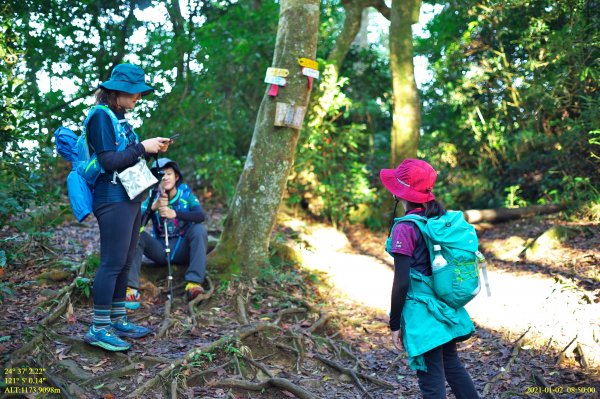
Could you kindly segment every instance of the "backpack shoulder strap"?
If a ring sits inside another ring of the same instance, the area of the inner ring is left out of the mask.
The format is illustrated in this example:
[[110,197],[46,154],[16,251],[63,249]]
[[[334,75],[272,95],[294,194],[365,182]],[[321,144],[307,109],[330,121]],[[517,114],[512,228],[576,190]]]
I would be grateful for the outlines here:
[[[409,214],[397,219],[397,222],[402,222],[404,221],[413,222],[419,229],[422,233],[424,231],[426,226],[427,226],[428,219],[426,217],[419,215],[413,214]],[[394,225],[395,226],[396,222]]]
[[193,193],[192,192],[191,188],[185,183],[183,183],[179,185],[178,189],[181,193],[181,198],[187,201],[187,199],[191,196],[189,195]]
[[428,248],[430,248],[433,244],[431,237],[431,232],[429,231],[429,227],[428,223],[429,219],[423,216],[415,214],[410,214],[399,218],[399,221],[406,221],[413,222],[417,227],[421,233],[423,237]]
[[419,222],[425,224],[426,224],[428,219],[425,217],[420,215],[414,214],[409,214],[397,219],[400,221],[410,221]]
[[[110,118],[113,125],[117,143],[117,150],[120,151],[126,147],[127,143],[127,135],[123,131],[122,127],[121,122],[127,120],[119,120],[116,115],[108,106],[101,104],[97,104],[92,107],[89,111],[87,116],[84,122],[84,128],[87,127],[90,118],[97,112],[102,111],[106,113]],[[137,134],[132,130],[136,143],[139,142],[139,138]]]
[[410,214],[397,218],[395,218],[389,232],[388,237],[392,234],[397,224],[403,222],[414,222],[415,225],[422,231],[427,222],[427,218],[424,217],[419,215]]
[[101,110],[105,112],[110,118],[112,122],[115,129],[117,129],[119,125],[119,121],[115,114],[108,106],[100,104],[99,104],[92,106],[88,112],[88,113],[84,122],[84,126],[87,126],[91,117],[97,112]]

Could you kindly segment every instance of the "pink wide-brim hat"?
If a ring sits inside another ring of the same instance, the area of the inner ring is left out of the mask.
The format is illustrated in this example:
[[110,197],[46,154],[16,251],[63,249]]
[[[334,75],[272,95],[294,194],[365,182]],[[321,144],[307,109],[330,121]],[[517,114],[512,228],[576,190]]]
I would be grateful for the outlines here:
[[413,159],[405,159],[396,169],[382,169],[380,172],[380,178],[386,189],[399,198],[411,202],[421,204],[436,199],[432,191],[436,180],[437,174],[431,165],[423,160]]

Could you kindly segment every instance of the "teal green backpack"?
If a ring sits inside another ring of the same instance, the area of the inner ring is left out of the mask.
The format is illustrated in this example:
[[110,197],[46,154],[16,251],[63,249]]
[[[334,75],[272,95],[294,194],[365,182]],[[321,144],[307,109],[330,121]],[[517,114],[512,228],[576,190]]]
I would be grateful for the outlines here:
[[[464,219],[462,212],[456,211],[449,211],[441,216],[428,219],[418,215],[408,215],[394,220],[394,228],[397,223],[403,221],[413,221],[421,231],[429,251],[432,264],[435,256],[434,245],[439,245],[441,249],[441,254],[448,264],[432,272],[433,290],[439,298],[449,305],[455,308],[463,307],[477,295],[481,289],[479,273],[480,265],[484,278],[488,295],[490,294],[485,265],[485,259],[478,249],[478,240],[475,228]],[[391,249],[391,233],[386,246]]]

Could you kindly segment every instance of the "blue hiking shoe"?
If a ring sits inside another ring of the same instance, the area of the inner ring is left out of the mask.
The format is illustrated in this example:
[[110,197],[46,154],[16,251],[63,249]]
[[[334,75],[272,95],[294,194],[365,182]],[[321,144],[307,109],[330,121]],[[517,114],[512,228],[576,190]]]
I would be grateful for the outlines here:
[[141,296],[138,290],[134,288],[130,287],[127,287],[126,295],[126,299],[125,306],[127,309],[134,310],[138,309],[140,307],[140,303],[139,301]]
[[114,335],[110,328],[102,328],[96,331],[93,326],[92,326],[84,337],[84,341],[91,345],[97,346],[106,350],[111,351],[127,351],[132,346],[115,335]]
[[122,316],[119,320],[110,324],[115,334],[122,337],[139,338],[144,337],[152,333],[152,330],[148,328],[134,324],[128,321],[126,316]]

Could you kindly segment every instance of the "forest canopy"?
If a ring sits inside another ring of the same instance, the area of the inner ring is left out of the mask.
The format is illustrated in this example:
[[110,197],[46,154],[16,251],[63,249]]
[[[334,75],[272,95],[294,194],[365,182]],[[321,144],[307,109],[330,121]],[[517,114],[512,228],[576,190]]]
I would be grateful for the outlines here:
[[[79,129],[98,83],[106,79],[116,64],[129,61],[143,67],[157,90],[148,101],[143,101],[133,118],[141,136],[181,134],[169,156],[181,160],[190,182],[225,205],[233,195],[249,147],[260,101],[266,89],[264,72],[270,65],[275,45],[279,6],[275,1],[124,1],[24,0],[4,2],[0,9],[0,213],[2,221],[35,204],[51,202],[64,195],[64,179],[69,167],[55,154],[52,133],[60,124]],[[483,208],[564,202],[584,210],[586,216],[598,218],[600,203],[600,137],[598,96],[600,4],[590,0],[551,1],[547,0],[422,2],[420,33],[413,29],[414,54],[428,62],[419,64],[415,72],[428,78],[419,85],[421,120],[418,156],[430,161],[440,173],[438,195],[449,208]],[[322,77],[315,85],[284,200],[334,222],[360,221],[375,228],[383,225],[380,215],[362,210],[380,208],[385,198],[378,182],[378,171],[390,164],[390,131],[392,123],[392,82],[386,15],[370,7],[362,15],[363,26],[333,75],[327,71],[351,10],[344,1],[323,1],[321,5],[317,51]]]

